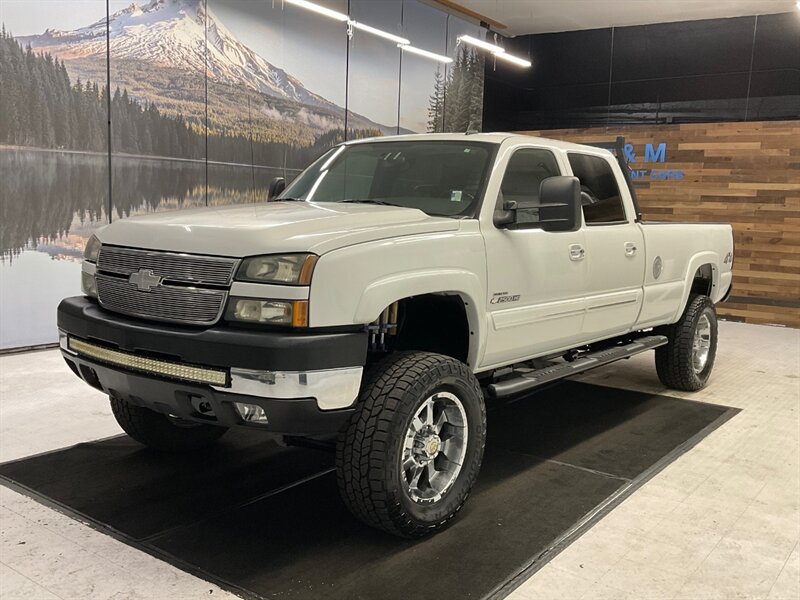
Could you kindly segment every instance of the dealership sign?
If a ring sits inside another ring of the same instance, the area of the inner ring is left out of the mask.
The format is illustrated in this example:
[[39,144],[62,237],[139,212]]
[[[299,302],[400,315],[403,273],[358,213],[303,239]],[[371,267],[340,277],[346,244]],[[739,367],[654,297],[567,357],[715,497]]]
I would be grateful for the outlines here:
[[[682,180],[684,176],[682,169],[668,169],[647,167],[639,168],[635,164],[639,158],[633,144],[624,144],[624,150],[627,162],[630,168],[630,173],[632,180],[642,180],[646,179],[655,180]],[[657,145],[650,143],[645,144],[644,147],[642,162],[646,164],[665,163],[667,144],[663,142]]]

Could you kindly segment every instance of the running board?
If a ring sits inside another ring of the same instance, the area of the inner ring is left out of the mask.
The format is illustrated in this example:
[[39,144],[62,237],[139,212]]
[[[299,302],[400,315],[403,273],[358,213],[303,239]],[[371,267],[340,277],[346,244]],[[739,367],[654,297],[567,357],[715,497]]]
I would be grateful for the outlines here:
[[570,362],[564,362],[538,369],[517,369],[513,370],[514,377],[506,380],[493,383],[487,386],[488,396],[495,398],[500,398],[522,393],[538,386],[577,374],[618,360],[627,358],[645,351],[667,344],[667,337],[662,335],[651,335],[639,338],[623,346],[616,346],[588,353]]

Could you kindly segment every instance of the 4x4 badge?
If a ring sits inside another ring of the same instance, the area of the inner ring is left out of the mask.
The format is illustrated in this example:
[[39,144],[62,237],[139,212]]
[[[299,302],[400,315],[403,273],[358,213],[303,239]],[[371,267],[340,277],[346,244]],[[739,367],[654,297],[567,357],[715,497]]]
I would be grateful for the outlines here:
[[129,282],[137,287],[138,290],[148,292],[152,289],[161,285],[162,277],[155,275],[151,269],[140,269],[139,271],[130,275]]

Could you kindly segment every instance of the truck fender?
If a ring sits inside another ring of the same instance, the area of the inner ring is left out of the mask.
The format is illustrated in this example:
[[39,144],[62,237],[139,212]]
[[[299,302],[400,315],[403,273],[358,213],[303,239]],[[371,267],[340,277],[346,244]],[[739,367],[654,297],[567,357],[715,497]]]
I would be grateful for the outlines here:
[[441,293],[461,296],[464,303],[470,330],[470,345],[468,355],[468,364],[473,367],[477,364],[484,345],[486,332],[479,314],[484,305],[479,300],[483,295],[481,283],[476,274],[466,270],[454,269],[432,269],[421,271],[417,270],[401,273],[397,273],[375,280],[366,287],[357,306],[354,323],[370,323],[377,320],[383,310],[394,302],[413,296]]
[[684,286],[682,300],[677,311],[673,316],[670,322],[674,323],[680,318],[687,304],[690,295],[695,274],[700,267],[706,264],[710,264],[712,268],[712,284],[711,299],[713,303],[715,298],[718,294],[720,257],[716,252],[710,251],[705,251],[694,255],[689,259],[687,270],[684,275]]

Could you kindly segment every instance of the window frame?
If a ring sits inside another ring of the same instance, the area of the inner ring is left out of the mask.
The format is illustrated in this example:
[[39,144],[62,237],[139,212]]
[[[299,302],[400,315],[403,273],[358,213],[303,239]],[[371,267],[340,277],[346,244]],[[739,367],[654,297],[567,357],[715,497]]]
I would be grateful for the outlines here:
[[610,226],[627,225],[631,223],[629,212],[623,197],[622,188],[620,188],[616,173],[613,164],[604,156],[588,152],[569,150],[566,152],[567,158],[566,163],[568,164],[571,175],[580,179],[575,173],[572,164],[569,159],[570,155],[586,156],[598,159],[604,161],[608,166],[614,178],[615,185],[617,186],[618,195],[624,216],[624,220],[607,221],[599,222],[589,222],[586,217],[581,205],[581,213],[584,225],[588,227]]

